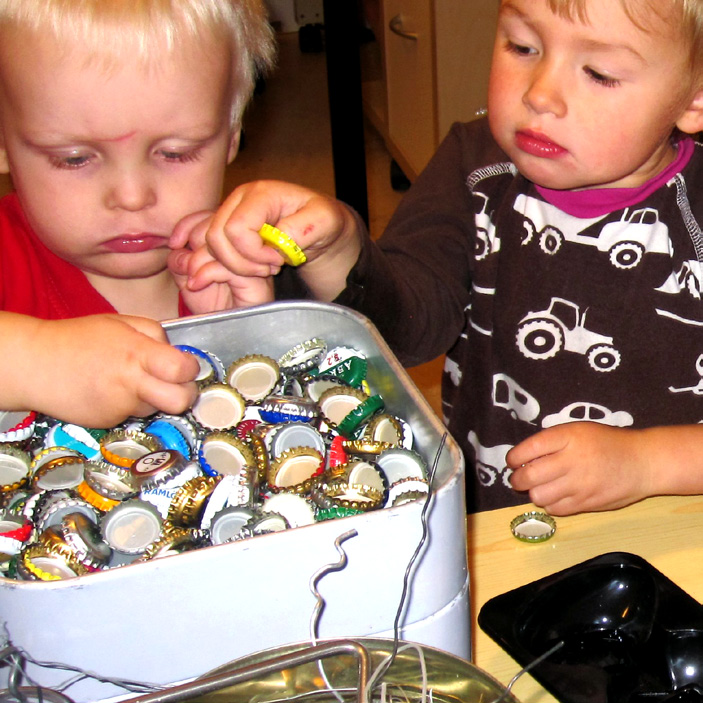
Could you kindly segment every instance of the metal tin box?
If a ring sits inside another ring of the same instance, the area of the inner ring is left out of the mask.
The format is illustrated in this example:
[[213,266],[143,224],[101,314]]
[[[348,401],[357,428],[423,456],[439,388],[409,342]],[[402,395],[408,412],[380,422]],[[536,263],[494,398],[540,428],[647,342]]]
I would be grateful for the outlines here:
[[[350,529],[358,533],[342,544],[348,560],[344,569],[324,575],[317,587],[326,604],[319,619],[319,638],[392,636],[407,567],[422,537],[421,500],[399,506],[203,549],[63,581],[19,582],[0,578],[0,614],[7,638],[37,661],[65,663],[107,677],[162,684],[186,681],[244,655],[288,643],[309,640],[317,601],[310,587],[311,577],[322,568],[340,560],[334,541]],[[247,310],[182,319],[165,324],[171,341],[210,350],[226,362],[253,351],[276,357],[303,340],[321,336],[331,345],[350,345],[366,355],[369,363],[368,381],[374,392],[382,395],[389,410],[407,420],[414,431],[415,447],[431,465],[445,429],[371,323],[365,317],[340,306],[310,302],[276,303]],[[448,436],[437,467],[428,517],[428,537],[409,580],[406,606],[400,619],[401,637],[469,658],[470,649],[463,457],[453,439]],[[88,678],[73,684],[66,692],[74,701],[115,700],[132,695],[112,684]],[[27,671],[40,685],[55,687],[73,676],[69,672],[29,664]],[[3,666],[0,672],[6,686],[8,670]]]

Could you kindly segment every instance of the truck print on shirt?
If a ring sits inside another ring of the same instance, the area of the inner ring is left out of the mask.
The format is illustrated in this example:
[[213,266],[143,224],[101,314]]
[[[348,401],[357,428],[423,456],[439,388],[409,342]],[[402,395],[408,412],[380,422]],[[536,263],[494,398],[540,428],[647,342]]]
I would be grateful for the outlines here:
[[585,232],[605,217],[580,218],[569,215],[551,204],[521,193],[515,200],[514,209],[524,217],[523,225],[526,231],[522,244],[527,245],[536,237],[541,250],[548,255],[555,255],[566,241],[596,247],[598,251],[606,253],[611,264],[616,268],[625,270],[635,268],[641,261],[645,253],[671,254],[671,245],[667,226],[659,220],[658,212],[654,208],[625,209],[620,220],[606,223],[595,235]]

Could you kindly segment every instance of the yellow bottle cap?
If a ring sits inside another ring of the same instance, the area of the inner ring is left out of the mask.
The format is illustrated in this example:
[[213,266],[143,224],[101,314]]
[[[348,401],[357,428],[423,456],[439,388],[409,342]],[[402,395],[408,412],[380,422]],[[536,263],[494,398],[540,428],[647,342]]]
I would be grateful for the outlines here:
[[294,266],[298,266],[306,262],[306,256],[302,250],[294,240],[288,235],[279,229],[267,223],[262,226],[259,232],[260,235],[265,242],[279,251],[289,265]]

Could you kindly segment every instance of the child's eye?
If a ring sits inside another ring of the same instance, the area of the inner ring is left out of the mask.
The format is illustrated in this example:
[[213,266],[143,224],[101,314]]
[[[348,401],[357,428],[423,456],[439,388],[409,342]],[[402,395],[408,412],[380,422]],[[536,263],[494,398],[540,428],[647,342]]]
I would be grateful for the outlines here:
[[607,76],[589,67],[584,67],[584,71],[589,78],[596,83],[605,87],[615,87],[619,85],[621,81]]
[[536,50],[529,46],[521,44],[508,40],[506,43],[506,48],[508,52],[516,54],[520,56],[529,56],[535,54]]
[[87,155],[79,155],[62,156],[51,156],[50,161],[53,166],[60,169],[78,169],[84,167],[91,161],[91,157]]
[[200,155],[200,149],[193,149],[186,151],[179,151],[175,150],[161,149],[159,153],[167,162],[186,163],[194,161],[198,159]]

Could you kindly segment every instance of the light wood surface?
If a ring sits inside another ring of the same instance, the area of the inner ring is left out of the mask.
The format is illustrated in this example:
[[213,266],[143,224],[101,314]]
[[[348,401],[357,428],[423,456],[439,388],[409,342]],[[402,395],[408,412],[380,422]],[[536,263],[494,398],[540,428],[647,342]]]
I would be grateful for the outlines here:
[[[652,498],[621,510],[556,518],[557,530],[554,536],[546,542],[534,544],[523,543],[513,537],[509,528],[510,520],[521,512],[538,509],[530,504],[471,515],[467,517],[469,561],[471,580],[473,662],[506,685],[521,668],[508,654],[477,626],[476,619],[481,607],[493,597],[586,560],[608,552],[622,551],[639,555],[699,601],[703,600],[703,496],[681,497],[677,496]],[[556,701],[528,673],[519,678],[511,690],[522,703],[552,703]]]

